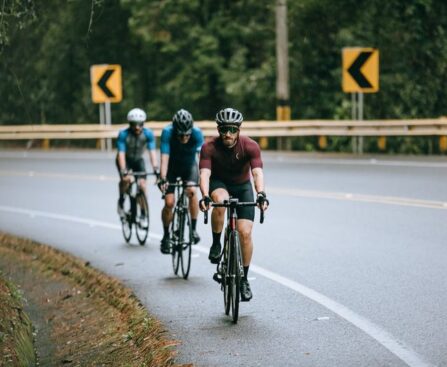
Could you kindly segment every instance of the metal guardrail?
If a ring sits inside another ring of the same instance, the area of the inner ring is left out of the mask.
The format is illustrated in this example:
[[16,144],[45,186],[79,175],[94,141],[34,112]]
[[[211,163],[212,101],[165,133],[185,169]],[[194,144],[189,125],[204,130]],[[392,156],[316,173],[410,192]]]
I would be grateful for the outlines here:
[[[342,120],[309,120],[287,121],[245,121],[243,125],[242,134],[254,137],[288,137],[311,136],[447,136],[447,117],[437,119],[399,120],[370,120],[364,121]],[[44,124],[42,125],[0,125],[0,140],[63,139],[93,139],[116,138],[120,129],[126,128],[128,124],[112,125],[86,124]],[[215,121],[198,121],[194,124],[201,128],[205,136],[213,136],[217,134]],[[149,121],[145,125],[151,128],[156,136],[160,136],[163,128],[169,122]]]

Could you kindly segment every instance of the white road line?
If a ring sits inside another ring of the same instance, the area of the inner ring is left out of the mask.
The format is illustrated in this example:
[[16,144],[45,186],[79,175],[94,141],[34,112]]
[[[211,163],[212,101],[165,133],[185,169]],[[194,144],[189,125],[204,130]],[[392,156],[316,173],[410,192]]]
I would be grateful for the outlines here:
[[[262,276],[286,287],[310,299],[326,308],[352,324],[374,339],[409,366],[412,367],[432,367],[435,366],[423,360],[421,356],[404,343],[400,341],[385,330],[341,304],[306,286],[261,267],[251,264],[250,269],[254,272]],[[4,206],[0,206],[0,211],[28,215],[32,217],[36,216],[79,223],[88,225],[92,227],[96,226],[111,229],[120,230],[121,226],[116,224],[67,215],[27,209]],[[196,244],[193,248],[201,253],[208,254],[209,249]],[[158,234],[151,234],[150,237],[160,240],[162,236]]]

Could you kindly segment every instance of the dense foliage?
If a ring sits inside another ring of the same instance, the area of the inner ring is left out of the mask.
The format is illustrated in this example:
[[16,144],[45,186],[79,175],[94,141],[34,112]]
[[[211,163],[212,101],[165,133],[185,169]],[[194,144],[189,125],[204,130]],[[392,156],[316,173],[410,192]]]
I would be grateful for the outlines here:
[[[115,63],[123,66],[124,100],[112,106],[114,123],[122,121],[127,110],[136,105],[148,110],[150,119],[168,120],[179,107],[190,109],[196,120],[211,119],[219,107],[231,105],[243,111],[247,119],[275,119],[275,65],[275,0],[90,0],[4,0],[0,16],[0,94],[0,123],[55,123],[94,122],[98,120],[98,107],[91,102],[89,67],[94,64]],[[350,118],[350,96],[341,92],[341,48],[354,46],[375,47],[380,50],[380,93],[365,95],[365,118],[420,118],[446,115],[447,49],[447,3],[443,0],[371,0],[362,2],[351,0],[301,0],[288,2],[291,108],[294,119]]]

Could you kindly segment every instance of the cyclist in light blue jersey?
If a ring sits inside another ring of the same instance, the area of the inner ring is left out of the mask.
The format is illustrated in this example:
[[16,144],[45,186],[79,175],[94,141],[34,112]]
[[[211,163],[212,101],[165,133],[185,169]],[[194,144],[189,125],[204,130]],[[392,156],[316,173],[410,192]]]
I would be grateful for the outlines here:
[[[117,140],[117,148],[118,152],[116,158],[116,164],[120,177],[119,189],[118,212],[120,216],[124,215],[123,205],[124,201],[124,195],[133,177],[128,174],[130,170],[139,172],[146,171],[146,168],[143,156],[146,149],[149,151],[149,159],[154,172],[158,176],[159,173],[155,139],[154,135],[151,129],[144,127],[144,123],[146,120],[146,113],[141,109],[135,108],[130,110],[127,116],[129,127],[120,131]],[[146,194],[146,175],[138,179],[138,184]]]
[[[165,204],[162,210],[162,218],[164,233],[161,243],[160,249],[163,254],[170,254],[169,228],[173,215],[173,209],[175,204],[174,187],[170,187],[168,183],[175,183],[177,177],[181,177],[183,181],[189,184],[198,184],[198,155],[204,142],[204,138],[201,129],[193,126],[193,119],[191,113],[181,108],[173,117],[172,123],[164,128],[162,132],[160,149],[161,157],[159,186],[161,191],[165,193]],[[193,231],[193,244],[199,243],[200,238],[196,230],[197,219],[199,211],[197,194],[195,186],[186,188],[189,199],[189,207]]]

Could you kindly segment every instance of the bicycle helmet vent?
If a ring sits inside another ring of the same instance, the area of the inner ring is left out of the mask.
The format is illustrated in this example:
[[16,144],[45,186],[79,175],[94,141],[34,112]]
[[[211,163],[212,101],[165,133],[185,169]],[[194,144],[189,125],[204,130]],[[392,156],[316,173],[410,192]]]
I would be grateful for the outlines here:
[[146,113],[141,109],[139,108],[135,108],[131,110],[130,110],[127,115],[127,119],[129,123],[131,122],[135,122],[140,123],[145,122],[147,117]]
[[192,116],[188,111],[184,109],[179,109],[173,117],[173,127],[176,133],[179,134],[190,134],[192,130],[193,124],[193,120]]
[[222,125],[235,125],[240,126],[243,120],[243,116],[242,115],[238,110],[231,108],[227,108],[220,110],[216,115],[216,122],[219,126]]

